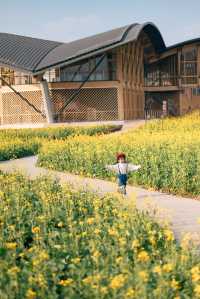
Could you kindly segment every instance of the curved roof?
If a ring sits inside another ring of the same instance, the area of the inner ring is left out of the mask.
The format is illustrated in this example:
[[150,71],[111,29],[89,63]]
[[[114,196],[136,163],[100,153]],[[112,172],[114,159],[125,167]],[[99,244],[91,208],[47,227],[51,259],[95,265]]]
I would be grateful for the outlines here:
[[127,43],[131,41],[137,40],[140,34],[143,30],[147,33],[155,46],[157,52],[165,51],[166,47],[164,41],[159,31],[156,26],[152,23],[146,23],[142,24],[134,24],[116,29],[96,35],[69,43],[64,44],[59,46],[50,52],[40,63],[37,67],[36,72],[46,69],[51,66],[62,65],[68,65],[88,57],[92,55],[99,54],[105,51],[119,46]]
[[0,33],[0,62],[1,64],[10,66],[14,68],[18,68],[24,70],[32,72],[36,68],[38,63],[51,51],[62,43],[57,42],[27,37],[12,34],[4,33]]
[[62,43],[28,37],[4,33],[0,33],[0,64],[9,66],[13,68],[33,73],[34,74],[41,73],[50,68],[56,67],[57,66],[68,65],[94,55],[98,54],[127,43],[136,40],[142,31],[146,32],[152,41],[157,52],[161,52],[165,50],[166,46],[160,33],[156,26],[152,23],[145,23],[143,24],[133,24],[122,27],[75,41],[67,43]]

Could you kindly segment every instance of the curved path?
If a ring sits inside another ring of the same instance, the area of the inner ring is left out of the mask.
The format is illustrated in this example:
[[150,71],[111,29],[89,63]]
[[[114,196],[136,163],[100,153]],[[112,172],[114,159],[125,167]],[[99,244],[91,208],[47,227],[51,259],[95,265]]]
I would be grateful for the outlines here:
[[[188,198],[179,197],[162,193],[161,192],[151,191],[136,187],[128,186],[127,190],[128,192],[128,197],[124,200],[127,201],[136,200],[136,204],[139,209],[149,209],[153,214],[155,210],[159,210],[156,215],[157,219],[162,221],[167,219],[170,221],[171,225],[177,239],[181,238],[182,234],[187,233],[196,233],[200,232],[200,225],[197,221],[200,217],[200,201]],[[49,175],[60,180],[60,184],[69,183],[75,188],[81,188],[88,189],[103,194],[110,192],[116,192],[116,184],[114,183],[98,179],[87,178],[76,175],[49,170],[36,166],[37,157],[33,156],[9,161],[0,162],[0,170],[5,172],[22,171],[32,179],[41,175]],[[200,238],[197,234],[197,236],[200,241]]]

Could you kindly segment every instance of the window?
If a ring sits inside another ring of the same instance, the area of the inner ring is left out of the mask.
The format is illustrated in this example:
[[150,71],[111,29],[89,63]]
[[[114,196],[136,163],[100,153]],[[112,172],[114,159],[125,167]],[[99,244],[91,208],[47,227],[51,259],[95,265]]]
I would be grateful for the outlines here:
[[192,95],[195,96],[200,96],[200,88],[192,88]]
[[[87,79],[89,77],[88,76],[98,63],[101,58],[101,56],[99,56],[88,60],[84,63],[80,64],[62,68],[60,70],[60,81],[81,82]],[[116,54],[113,52],[109,52],[111,53],[108,53],[100,64],[97,68],[91,75],[89,79],[89,81],[99,81],[116,80]]]
[[[13,86],[14,82],[14,71],[8,68],[0,68],[0,74],[3,79],[9,84],[12,84]],[[5,82],[2,82],[2,85],[6,85]]]
[[158,62],[150,64],[146,64],[145,67],[144,71],[145,77],[145,86],[153,87],[166,86],[173,86],[177,85],[177,55],[173,55],[171,56],[166,58]]
[[196,84],[197,82],[197,49],[195,48],[191,48],[181,54],[181,72],[182,84]]

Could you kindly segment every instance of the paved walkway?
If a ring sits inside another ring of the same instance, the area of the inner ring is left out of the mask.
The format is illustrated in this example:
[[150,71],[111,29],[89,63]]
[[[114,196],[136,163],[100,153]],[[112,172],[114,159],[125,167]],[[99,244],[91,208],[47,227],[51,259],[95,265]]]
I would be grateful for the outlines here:
[[[175,196],[134,187],[128,186],[127,190],[128,192],[128,200],[132,200],[135,196],[132,194],[136,194],[136,205],[140,209],[148,209],[152,211],[152,205],[154,210],[158,207],[161,215],[156,217],[163,219],[170,218],[173,230],[177,239],[180,239],[181,235],[185,233],[196,233],[200,232],[200,224],[197,223],[197,219],[200,218],[200,201],[192,199]],[[114,183],[98,179],[93,179],[81,177],[77,175],[73,175],[69,173],[65,173],[43,169],[45,168],[36,167],[37,156],[28,157],[4,162],[0,162],[0,170],[7,172],[12,172],[15,170],[23,172],[31,178],[34,178],[41,175],[49,175],[60,180],[61,183],[70,183],[76,188],[82,188],[86,189],[88,188],[93,191],[103,194],[109,192],[116,192],[116,184]],[[147,204],[147,198],[149,199]]]
[[0,130],[3,129],[11,129],[34,128],[46,128],[50,126],[53,127],[58,127],[62,126],[71,127],[77,126],[82,127],[88,126],[107,125],[121,125],[123,126],[122,130],[130,129],[131,128],[135,128],[145,123],[145,120],[143,119],[138,119],[138,120],[118,121],[96,121],[86,122],[88,121],[82,122],[73,122],[57,123],[53,123],[49,125],[50,124],[44,123],[40,123],[32,124],[28,123],[22,124],[0,125]]

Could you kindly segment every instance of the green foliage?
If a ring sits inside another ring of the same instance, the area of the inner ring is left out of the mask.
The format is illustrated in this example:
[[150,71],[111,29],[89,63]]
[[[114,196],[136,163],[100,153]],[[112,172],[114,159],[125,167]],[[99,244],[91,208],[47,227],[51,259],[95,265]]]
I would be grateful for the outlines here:
[[57,140],[61,139],[63,140],[71,136],[80,135],[87,135],[91,136],[93,135],[108,134],[112,132],[121,128],[120,126],[110,125],[101,125],[103,126],[73,127],[53,127],[37,129],[16,129],[0,130],[0,161],[24,157],[30,155],[37,154],[42,142],[46,140]]
[[119,134],[96,137],[80,136],[68,139],[67,143],[62,141],[50,142],[44,143],[39,155],[39,165],[45,167],[62,171],[66,171],[93,177],[114,179],[114,174],[105,170],[105,165],[115,163],[115,158],[116,152],[125,152],[130,163],[137,164],[141,164],[142,167],[140,171],[130,174],[129,183],[142,185],[146,187],[182,195],[188,194],[196,196],[200,195],[200,136],[199,132],[200,124],[200,119],[196,113],[188,116],[180,118],[154,121],[139,129]]
[[16,138],[13,140],[6,140],[0,139],[0,161],[8,160],[12,159],[19,158],[36,154],[38,151],[39,146],[39,142],[32,140],[23,141],[23,140]]
[[177,246],[174,240],[173,233],[166,227],[161,228],[147,213],[138,212],[133,205],[123,206],[121,199],[114,195],[107,195],[101,198],[92,193],[72,190],[67,187],[62,188],[58,183],[45,178],[30,181],[18,174],[10,175],[0,174],[0,267],[0,299],[42,298],[52,299],[69,298],[97,299],[102,298],[174,298],[178,296],[182,298],[195,298],[195,294],[198,294],[200,263],[199,257],[193,254],[185,247]]
[[80,126],[68,126],[49,127],[45,128],[27,129],[5,129],[0,131],[0,139],[3,138],[9,138],[7,139],[16,138],[29,139],[34,137],[51,140],[52,139],[65,139],[70,136],[82,135],[86,135],[90,136],[102,134],[107,134],[114,131],[118,130],[122,127],[118,125],[103,125],[95,126],[97,125],[93,125],[84,127]]

